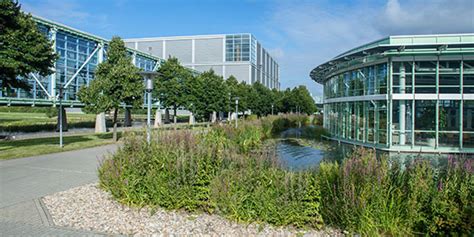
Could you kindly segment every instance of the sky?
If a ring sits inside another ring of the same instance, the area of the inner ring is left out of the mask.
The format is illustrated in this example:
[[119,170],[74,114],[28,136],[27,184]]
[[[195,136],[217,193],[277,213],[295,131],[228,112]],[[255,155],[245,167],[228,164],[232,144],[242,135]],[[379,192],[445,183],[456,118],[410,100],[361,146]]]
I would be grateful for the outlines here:
[[270,53],[280,66],[281,89],[290,88],[305,84],[314,96],[322,96],[322,86],[311,80],[309,74],[313,68],[350,49],[391,35],[457,33],[474,33],[474,0],[292,0],[147,0],[19,0],[23,10],[108,39],[115,35],[125,38],[210,34],[241,33],[252,33]]

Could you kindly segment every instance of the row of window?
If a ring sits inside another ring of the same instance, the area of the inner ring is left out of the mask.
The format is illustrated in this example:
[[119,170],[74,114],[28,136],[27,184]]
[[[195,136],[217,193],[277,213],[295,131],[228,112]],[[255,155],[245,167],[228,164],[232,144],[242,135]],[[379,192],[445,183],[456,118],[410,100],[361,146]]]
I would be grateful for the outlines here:
[[[98,43],[94,41],[59,30],[56,34],[56,52],[60,55],[55,64],[56,83],[55,88],[59,88],[68,82],[81,66],[94,51],[97,47]],[[66,90],[64,98],[68,100],[77,100],[76,94],[82,85],[88,85],[90,81],[94,79],[94,75],[98,62],[98,54],[95,53],[70,84]],[[0,92],[1,97],[31,98],[34,99],[48,99],[48,95],[33,78],[27,78],[32,89],[28,91],[20,89],[2,88]],[[155,60],[138,55],[136,55],[135,65],[143,70],[150,71],[154,69],[156,62]],[[42,85],[48,92],[52,92],[51,76],[42,77],[37,76]],[[41,32],[51,39],[50,31],[48,27],[40,24],[38,26]],[[108,57],[104,53],[104,61]]]
[[331,78],[325,82],[324,91],[325,98],[332,98],[354,96],[385,94],[387,93],[387,64],[383,64],[373,65],[340,74]]
[[387,134],[388,123],[387,117],[388,109],[386,101],[362,101],[324,104],[324,126],[330,133],[334,137],[343,139],[375,144],[386,147],[388,144],[388,137],[391,136],[392,145],[403,146],[416,146],[437,147],[474,148],[474,101],[470,100],[461,101],[455,100],[411,100],[407,101],[403,100],[399,101],[393,101],[391,134]]
[[236,62],[241,61],[250,61],[251,51],[250,49],[254,50],[256,48],[253,46],[251,46],[253,42],[249,34],[242,34],[238,35],[226,35],[226,61]]
[[[392,83],[393,93],[449,93],[453,94],[460,93],[474,93],[474,61],[421,61],[417,62],[393,62],[392,79]],[[380,94],[387,94],[387,63],[357,69],[334,76],[325,82],[324,95],[327,99],[332,98]]]

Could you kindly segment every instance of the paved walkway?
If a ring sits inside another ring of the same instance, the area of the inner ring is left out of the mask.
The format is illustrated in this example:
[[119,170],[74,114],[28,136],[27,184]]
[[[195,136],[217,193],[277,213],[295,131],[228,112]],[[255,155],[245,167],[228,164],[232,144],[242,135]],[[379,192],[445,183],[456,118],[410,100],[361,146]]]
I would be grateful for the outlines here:
[[47,212],[45,212],[40,198],[47,195],[92,182],[97,181],[97,168],[101,157],[106,154],[115,150],[117,145],[108,145],[105,146],[67,152],[44,155],[33,157],[0,161],[0,232],[2,236],[101,236],[99,233],[79,231],[58,227],[52,226],[52,222]]

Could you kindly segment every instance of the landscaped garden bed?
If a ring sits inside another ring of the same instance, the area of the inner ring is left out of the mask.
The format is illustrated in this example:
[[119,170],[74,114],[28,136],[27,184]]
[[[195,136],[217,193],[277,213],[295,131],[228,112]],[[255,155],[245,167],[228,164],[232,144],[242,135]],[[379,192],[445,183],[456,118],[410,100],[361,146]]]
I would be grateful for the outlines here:
[[308,124],[306,119],[294,116],[288,116],[283,118],[274,117],[240,123],[237,129],[230,125],[216,126],[205,132],[197,133],[186,131],[160,131],[154,134],[151,144],[146,143],[143,135],[133,135],[125,138],[124,144],[116,153],[105,159],[99,169],[99,187],[107,192],[120,204],[134,208],[145,208],[153,213],[165,210],[182,212],[188,215],[217,215],[239,223],[261,223],[287,228],[317,232],[328,227],[365,235],[468,234],[473,233],[474,187],[473,162],[466,158],[451,156],[446,167],[432,168],[426,160],[416,159],[406,164],[399,164],[383,157],[377,158],[374,152],[364,149],[357,149],[342,161],[322,161],[317,169],[305,169],[298,171],[291,171],[282,167],[274,150],[264,145],[264,141],[285,128]]

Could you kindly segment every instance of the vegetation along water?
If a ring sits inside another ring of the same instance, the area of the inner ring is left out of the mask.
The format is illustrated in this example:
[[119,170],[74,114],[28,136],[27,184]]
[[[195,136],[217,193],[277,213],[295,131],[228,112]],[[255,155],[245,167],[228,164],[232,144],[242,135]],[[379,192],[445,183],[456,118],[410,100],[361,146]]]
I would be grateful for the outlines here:
[[[278,159],[276,146],[280,144],[273,139],[287,128],[311,125],[306,116],[287,115],[278,117],[272,116],[257,120],[248,120],[239,124],[238,129],[228,125],[211,127],[207,132],[177,131],[161,131],[155,134],[152,144],[148,145],[140,134],[126,137],[123,147],[103,161],[99,169],[100,185],[122,203],[136,207],[146,206],[214,213],[240,222],[264,222],[276,225],[291,225],[303,228],[319,228],[329,226],[364,235],[412,235],[425,234],[434,235],[457,234],[472,235],[474,223],[474,187],[473,160],[460,157],[450,157],[447,166],[437,169],[433,168],[427,161],[416,159],[402,166],[383,157],[377,158],[373,151],[359,148],[341,161],[323,159],[317,168],[301,169],[286,169]],[[316,126],[310,136],[317,140],[325,131]],[[316,144],[303,137],[294,141],[301,143]]]

